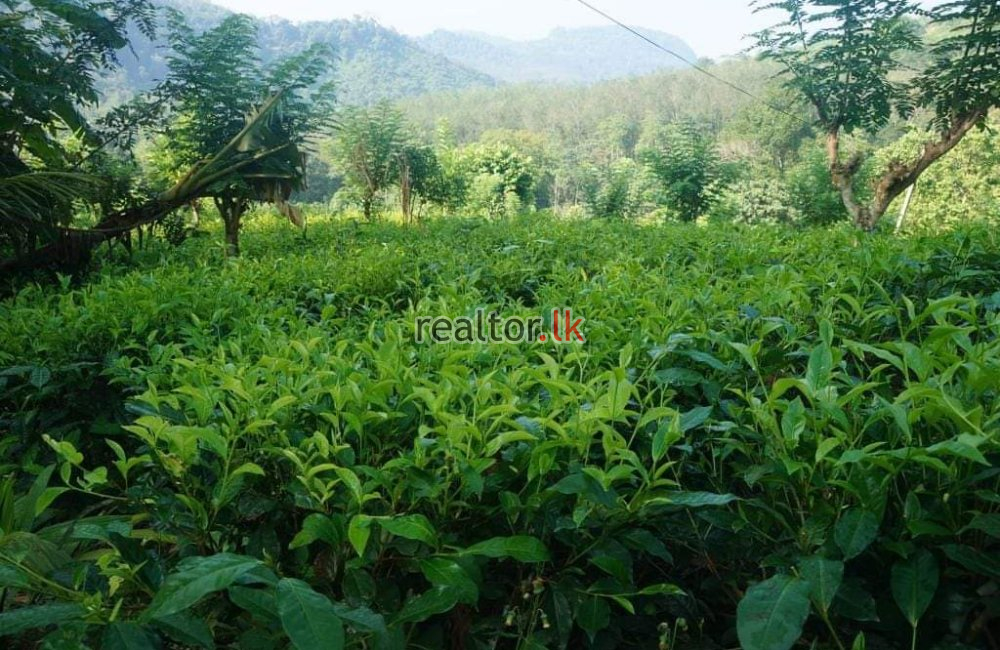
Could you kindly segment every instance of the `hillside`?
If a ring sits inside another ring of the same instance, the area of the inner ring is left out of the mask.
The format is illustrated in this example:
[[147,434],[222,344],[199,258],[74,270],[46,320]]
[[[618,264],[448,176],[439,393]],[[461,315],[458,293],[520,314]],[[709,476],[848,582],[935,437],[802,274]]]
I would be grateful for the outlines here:
[[[417,42],[427,50],[449,58],[477,71],[506,82],[543,81],[590,83],[616,78],[644,75],[666,68],[676,68],[683,65],[680,61],[660,52],[616,26],[571,29],[556,29],[544,39],[525,41],[512,40],[473,32],[436,31],[429,35],[419,38]],[[687,44],[675,36],[661,32],[642,30],[653,40],[675,51],[689,60],[694,60],[697,56]]]
[[[267,19],[259,21],[260,56],[265,62],[300,51],[316,42],[329,43],[337,52],[342,62],[335,73],[342,102],[349,104],[370,104],[382,99],[395,99],[432,92],[496,85],[491,77],[463,66],[440,54],[427,51],[409,38],[370,20],[361,19],[298,23],[280,19]],[[132,50],[121,52],[122,69],[113,77],[105,81],[104,90],[109,100],[115,101],[137,89],[146,89],[165,75],[167,52],[160,39],[154,43],[136,31],[131,34]],[[195,29],[204,29],[216,24],[231,12],[218,6],[199,0],[165,0],[159,4],[179,9]]]
[[[748,97],[693,70],[662,70],[640,77],[610,80],[584,87],[576,85],[553,86],[536,83],[507,84],[494,88],[472,88],[460,91],[436,93],[402,100],[400,104],[407,115],[420,129],[430,132],[443,120],[447,122],[457,142],[465,143],[477,141],[485,131],[500,129],[545,133],[570,146],[592,137],[604,126],[612,122],[638,124],[651,117],[667,121],[691,119],[718,130],[753,102]],[[769,63],[751,59],[733,59],[712,67],[713,72],[723,79],[736,81],[755,94],[763,93],[777,70]]]

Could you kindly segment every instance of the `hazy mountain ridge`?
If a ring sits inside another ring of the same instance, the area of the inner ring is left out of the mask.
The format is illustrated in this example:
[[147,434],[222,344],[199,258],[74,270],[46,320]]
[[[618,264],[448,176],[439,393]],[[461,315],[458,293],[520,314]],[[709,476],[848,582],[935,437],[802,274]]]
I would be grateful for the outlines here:
[[[330,72],[338,85],[340,100],[346,104],[368,104],[384,99],[393,99],[432,92],[495,85],[496,81],[488,75],[472,70],[440,54],[427,51],[410,38],[368,19],[337,20],[297,23],[277,18],[257,19],[262,60],[266,62],[296,53],[316,42],[329,43],[341,58],[337,70]],[[122,69],[104,84],[105,95],[112,101],[151,86],[166,75],[169,50],[164,45],[164,33],[154,43],[136,31],[131,36],[131,50],[120,53]],[[157,4],[179,10],[196,30],[211,28],[233,12],[202,0],[163,0]]]
[[[589,83],[624,77],[642,76],[663,69],[679,68],[684,64],[617,26],[605,26],[555,30],[543,39],[519,41],[476,32],[460,32],[439,30],[416,40],[429,51],[445,56],[465,66],[500,80],[509,82],[542,81]],[[676,36],[652,30],[638,30],[654,41],[693,61],[697,56],[690,46]]]

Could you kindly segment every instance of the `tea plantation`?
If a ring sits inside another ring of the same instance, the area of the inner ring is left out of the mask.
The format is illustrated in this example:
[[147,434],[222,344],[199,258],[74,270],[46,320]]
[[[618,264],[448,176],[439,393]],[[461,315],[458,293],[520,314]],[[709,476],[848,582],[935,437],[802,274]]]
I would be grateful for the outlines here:
[[[535,215],[512,221],[440,220],[414,227],[313,218],[307,237],[259,216],[245,227],[242,259],[223,261],[217,236],[137,252],[134,261],[106,259],[99,275],[54,286],[29,286],[0,304],[0,576],[0,646],[15,648],[702,648],[997,648],[1000,610],[1000,242],[995,231],[979,230],[904,239],[853,231],[566,221]],[[472,316],[478,308],[528,317],[566,306],[585,319],[586,344],[418,345],[415,318]]]

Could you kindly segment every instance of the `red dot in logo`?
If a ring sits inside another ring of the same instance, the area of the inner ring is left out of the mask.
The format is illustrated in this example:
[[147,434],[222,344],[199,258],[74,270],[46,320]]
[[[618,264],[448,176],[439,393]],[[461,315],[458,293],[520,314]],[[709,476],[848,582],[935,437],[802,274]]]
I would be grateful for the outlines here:
[[548,340],[548,338],[546,334],[541,334],[539,337],[539,342],[544,343]]

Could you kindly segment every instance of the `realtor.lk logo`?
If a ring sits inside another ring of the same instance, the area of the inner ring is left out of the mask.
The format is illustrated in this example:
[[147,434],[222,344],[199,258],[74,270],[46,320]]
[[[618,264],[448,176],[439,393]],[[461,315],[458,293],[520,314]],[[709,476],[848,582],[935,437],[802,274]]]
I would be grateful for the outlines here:
[[487,312],[483,309],[478,309],[473,316],[453,318],[443,317],[419,317],[415,319],[415,339],[418,344],[430,343],[437,344],[453,343],[468,344],[494,344],[530,342],[564,344],[581,344],[587,341],[581,327],[586,319],[575,318],[571,308],[552,309],[552,313],[542,316],[504,318],[496,312]]

